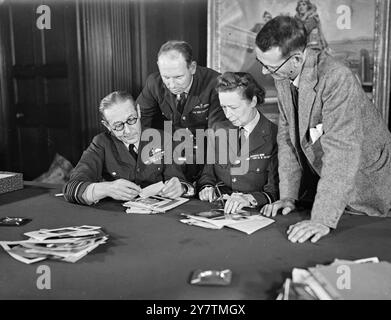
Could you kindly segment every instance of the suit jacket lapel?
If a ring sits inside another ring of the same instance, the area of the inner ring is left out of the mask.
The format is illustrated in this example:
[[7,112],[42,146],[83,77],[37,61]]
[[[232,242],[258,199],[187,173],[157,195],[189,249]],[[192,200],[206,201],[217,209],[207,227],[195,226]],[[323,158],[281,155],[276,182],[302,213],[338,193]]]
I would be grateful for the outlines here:
[[304,65],[303,70],[300,76],[299,91],[299,123],[300,141],[303,141],[305,135],[309,128],[309,121],[315,98],[316,98],[316,93],[315,88],[318,82],[317,75],[317,64],[318,54],[310,50],[307,53],[307,57]]
[[[295,108],[293,104],[292,99],[290,88],[290,81],[288,80],[281,80],[274,83],[276,83],[276,87],[279,93],[279,98],[281,101],[280,105],[283,110],[282,110],[287,118],[287,120],[290,125],[290,132],[292,132],[294,137],[298,136],[297,132],[296,131],[300,125],[296,123],[295,114]],[[299,141],[296,141],[297,144],[299,144]]]

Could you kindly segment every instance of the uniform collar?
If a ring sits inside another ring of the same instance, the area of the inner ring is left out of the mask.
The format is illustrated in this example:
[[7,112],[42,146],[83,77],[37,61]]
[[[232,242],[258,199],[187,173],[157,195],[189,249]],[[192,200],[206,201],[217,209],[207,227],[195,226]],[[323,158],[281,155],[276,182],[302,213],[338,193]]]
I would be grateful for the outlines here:
[[245,130],[245,136],[248,138],[251,133],[254,129],[258,123],[260,119],[260,115],[258,111],[256,109],[256,114],[254,118],[247,124],[244,126],[243,127]]
[[[140,141],[140,140],[134,144],[135,148],[135,151],[138,152]],[[131,145],[124,142],[122,143],[127,147],[125,148],[129,149],[129,145]]]
[[[194,76],[192,75],[191,81],[189,85],[184,91],[184,92],[186,96],[187,97],[190,91],[191,87],[193,83]],[[180,97],[181,94],[177,94],[176,97],[179,101]]]

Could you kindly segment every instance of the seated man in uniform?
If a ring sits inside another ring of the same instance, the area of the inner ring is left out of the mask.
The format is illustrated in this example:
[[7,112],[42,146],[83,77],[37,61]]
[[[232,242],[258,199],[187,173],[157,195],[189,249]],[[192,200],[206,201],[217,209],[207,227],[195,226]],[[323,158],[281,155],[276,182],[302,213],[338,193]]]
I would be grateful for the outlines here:
[[[234,213],[243,207],[260,207],[272,203],[278,199],[278,179],[277,146],[276,141],[277,127],[260,113],[258,109],[264,101],[265,91],[258,86],[250,74],[241,72],[227,72],[218,78],[217,91],[221,105],[228,120],[216,123],[213,127],[215,136],[209,142],[207,151],[214,151],[217,159],[215,164],[206,164],[201,177],[198,182],[200,188],[199,195],[200,200],[213,202],[223,192],[231,195],[226,202],[224,207],[226,213]],[[224,144],[217,140],[225,139]],[[236,171],[240,166],[244,169]],[[224,161],[227,157],[229,161]],[[231,155],[232,151],[235,155]]]
[[[91,144],[84,152],[79,162],[73,171],[69,181],[64,187],[64,196],[68,201],[88,205],[94,204],[102,198],[109,197],[118,200],[127,201],[137,196],[140,192],[141,188],[160,181],[165,181],[165,186],[159,195],[172,198],[180,197],[185,191],[185,179],[179,167],[175,163],[165,166],[162,157],[163,152],[160,139],[156,139],[151,142],[142,140],[142,132],[139,107],[136,108],[134,100],[131,95],[124,92],[114,92],[102,99],[99,109],[102,119],[102,123],[109,131],[95,136]],[[155,130],[156,134],[160,135],[159,131]]]
[[[194,59],[191,46],[183,41],[171,40],[162,45],[159,51],[157,64],[160,71],[149,76],[143,89],[136,102],[140,105],[142,117],[142,123],[144,127],[162,128],[171,123],[173,132],[179,129],[187,132],[195,148],[196,129],[209,129],[214,122],[224,120],[225,116],[220,106],[216,91],[214,90],[219,73],[211,69],[197,65]],[[188,159],[183,167],[187,179],[192,182],[198,180],[203,168],[203,163],[194,163],[198,161],[188,160],[194,155],[181,155]],[[196,153],[196,147],[193,152]]]

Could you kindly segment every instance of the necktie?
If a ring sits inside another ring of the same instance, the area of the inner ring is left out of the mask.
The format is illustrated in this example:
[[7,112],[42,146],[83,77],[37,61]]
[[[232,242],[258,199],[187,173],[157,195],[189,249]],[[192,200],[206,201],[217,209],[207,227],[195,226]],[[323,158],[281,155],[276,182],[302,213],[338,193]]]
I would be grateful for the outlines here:
[[299,102],[298,99],[298,88],[292,83],[290,83],[290,87],[292,98],[293,105],[295,108],[297,112],[299,107],[298,102]]
[[135,148],[134,144],[130,144],[129,147],[129,152],[130,154],[134,159],[135,160],[137,161],[138,156],[136,150],[135,152]]
[[187,97],[186,98],[186,93],[184,92],[182,93],[178,96],[177,97],[177,111],[181,114],[183,113],[184,107],[186,103]]
[[241,150],[242,147],[245,143],[246,138],[245,135],[245,131],[244,127],[239,127],[238,134],[238,151]]

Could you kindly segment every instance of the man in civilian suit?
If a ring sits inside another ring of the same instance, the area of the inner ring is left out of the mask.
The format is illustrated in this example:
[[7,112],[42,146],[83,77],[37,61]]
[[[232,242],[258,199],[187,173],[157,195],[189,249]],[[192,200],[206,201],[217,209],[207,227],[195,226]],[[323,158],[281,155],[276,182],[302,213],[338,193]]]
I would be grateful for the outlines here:
[[[225,119],[224,113],[220,106],[217,94],[215,90],[216,79],[219,74],[211,69],[197,65],[193,58],[191,46],[187,42],[174,40],[164,43],[159,51],[157,64],[160,71],[149,76],[141,93],[137,99],[137,104],[141,106],[142,122],[144,127],[163,128],[163,121],[170,121],[172,125],[172,130],[183,129],[189,136],[195,147],[195,137],[196,129],[208,129],[214,123]],[[190,161],[183,167],[187,179],[192,182],[197,180],[203,168],[203,164],[194,164],[196,158],[194,154],[194,161]]]
[[163,150],[162,135],[158,130],[154,130],[151,142],[144,137],[140,119],[140,109],[135,107],[135,103],[131,95],[124,92],[114,92],[102,99],[99,109],[102,119],[102,123],[109,131],[96,135],[91,144],[85,151],[72,173],[69,182],[64,185],[64,196],[68,201],[86,205],[91,205],[106,197],[124,201],[132,199],[138,195],[143,187],[163,180],[166,184],[159,195],[175,199],[185,193],[187,183],[179,166],[175,164],[165,165],[163,159]]
[[314,243],[335,228],[343,212],[376,216],[390,216],[391,202],[391,134],[383,121],[379,112],[371,102],[355,76],[350,69],[324,52],[306,48],[307,36],[303,23],[291,17],[279,16],[268,22],[258,34],[256,40],[256,54],[264,73],[271,73],[274,78],[278,94],[280,115],[277,140],[278,146],[280,188],[280,200],[261,209],[266,216],[275,216],[280,209],[284,215],[291,212],[300,196],[299,191],[303,176],[309,173],[315,183],[314,198],[310,220],[299,222],[288,229],[288,240],[301,243],[309,239]]

